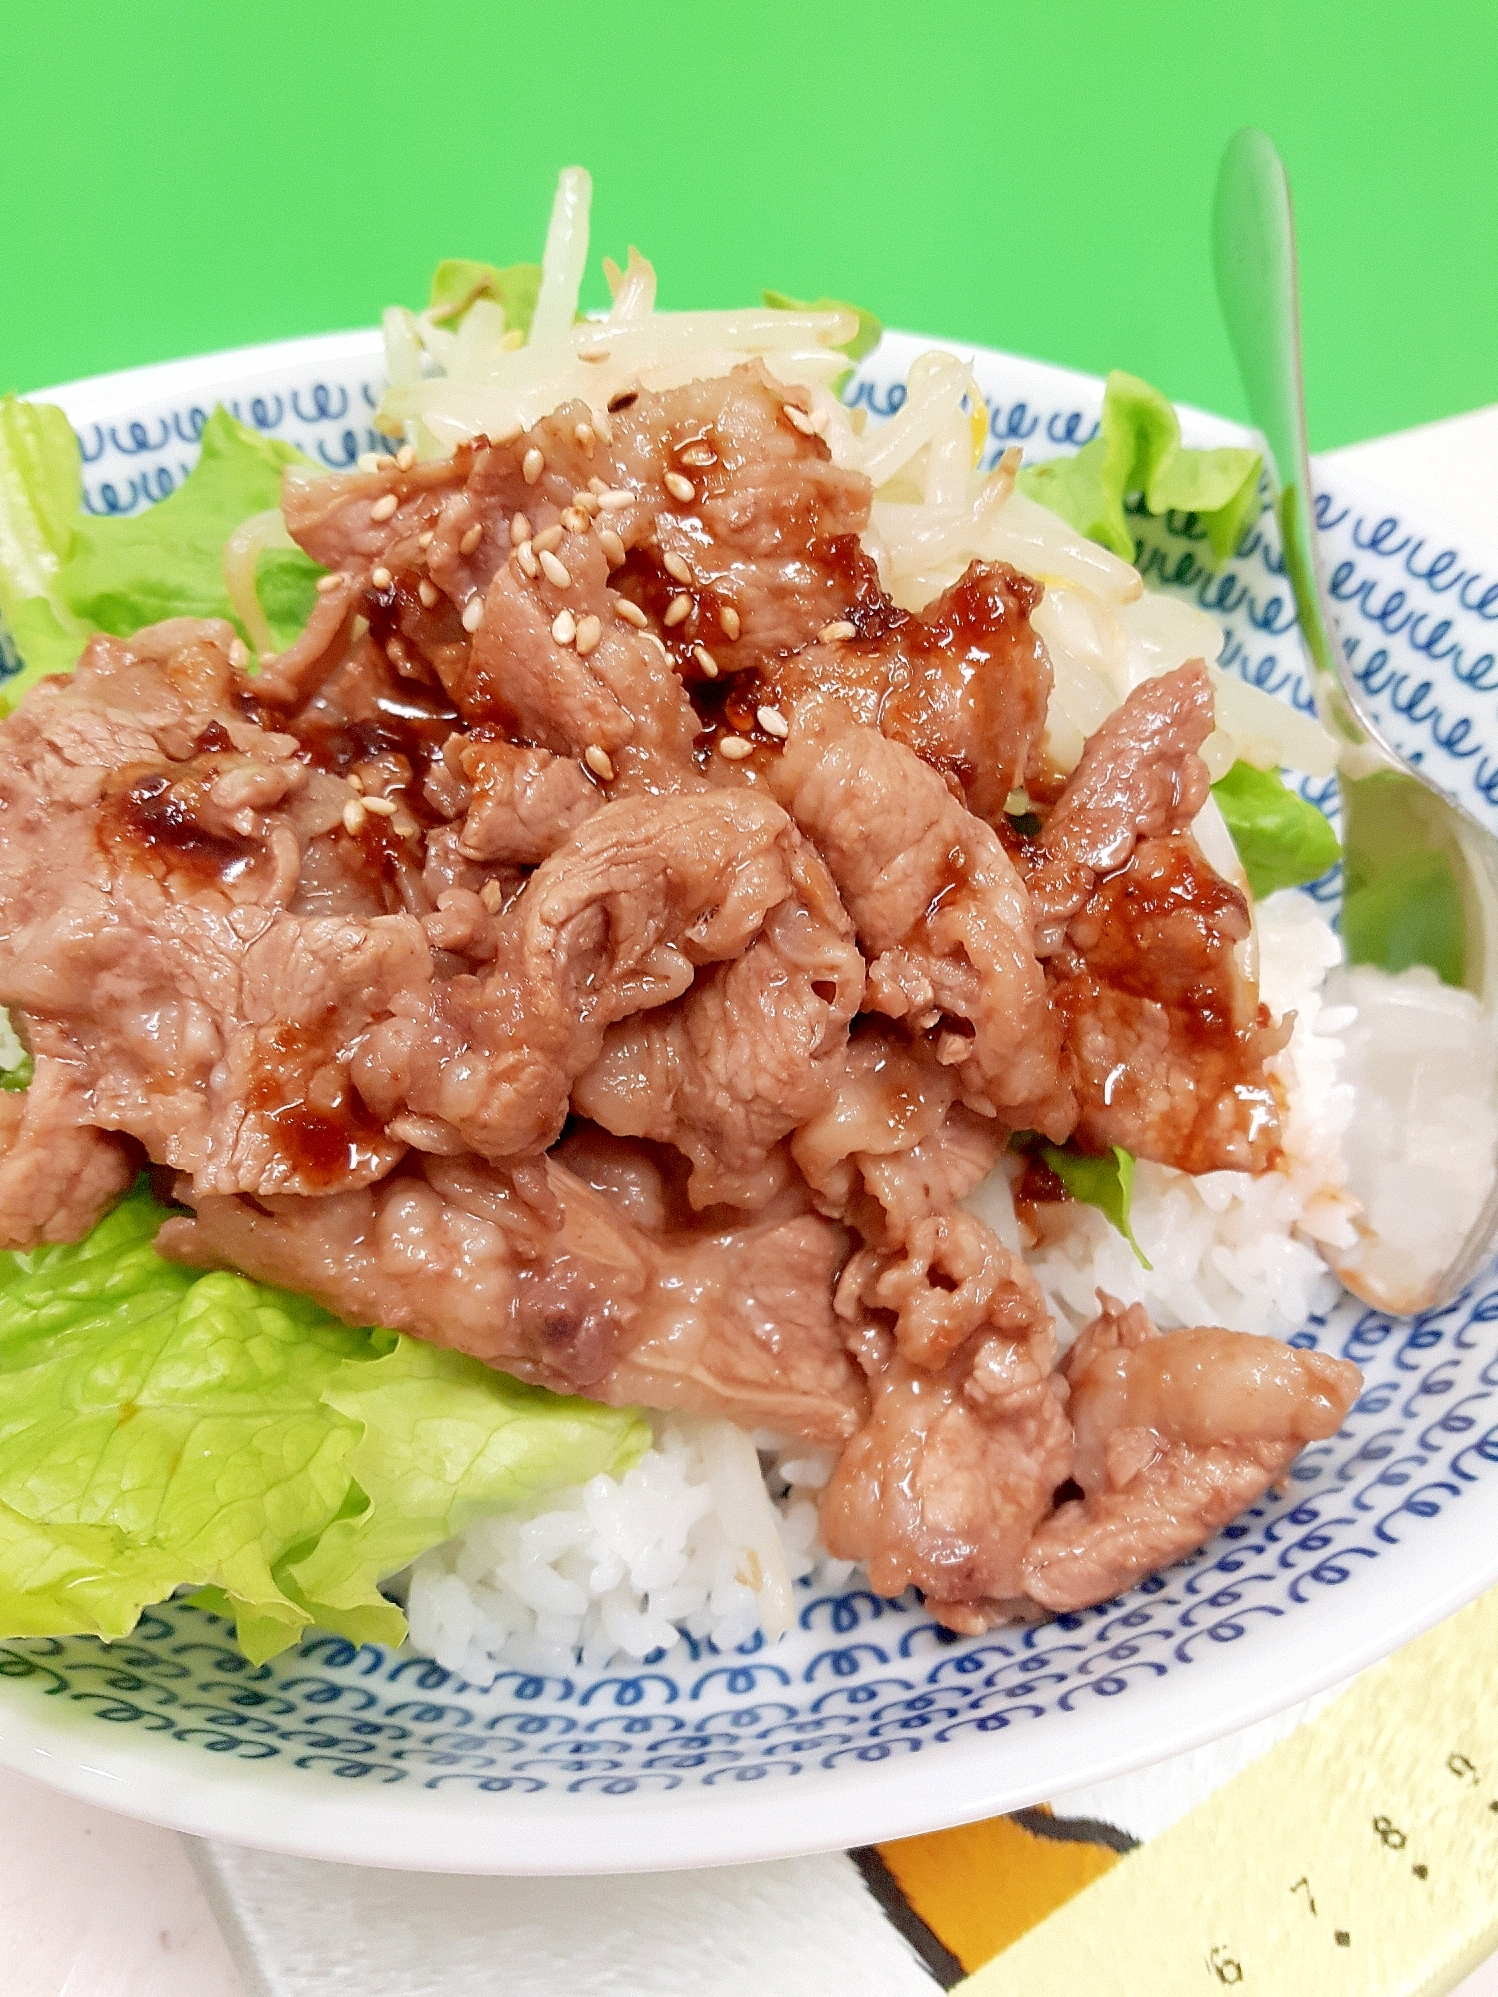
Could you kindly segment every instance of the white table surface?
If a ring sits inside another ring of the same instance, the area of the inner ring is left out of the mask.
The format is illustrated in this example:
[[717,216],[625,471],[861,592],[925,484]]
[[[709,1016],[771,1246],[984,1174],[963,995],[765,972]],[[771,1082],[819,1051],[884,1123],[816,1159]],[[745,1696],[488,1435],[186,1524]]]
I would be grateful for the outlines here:
[[[846,1989],[850,1961],[864,1962],[859,1988],[871,1997],[919,1997],[935,1988],[872,1908],[848,1863],[838,1855],[706,1873],[604,1881],[464,1881],[384,1874],[205,1847],[55,1795],[27,1778],[0,1771],[0,1984],[5,1997],[315,1997],[479,1997],[577,1997],[696,1991],[702,1997],[773,1990],[781,1997]],[[1452,520],[1470,540],[1498,548],[1498,404],[1330,454],[1328,460]],[[1149,1835],[1269,1744],[1286,1727],[1273,1724],[1086,1796],[1088,1809]],[[1498,1997],[1497,1956],[1464,1983],[1456,1997]],[[805,1899],[806,1870],[815,1872],[819,1918],[813,1929],[784,1916]],[[240,1974],[198,1875],[207,1879],[234,1941]],[[780,1938],[771,1961],[755,1939],[773,1930]]]

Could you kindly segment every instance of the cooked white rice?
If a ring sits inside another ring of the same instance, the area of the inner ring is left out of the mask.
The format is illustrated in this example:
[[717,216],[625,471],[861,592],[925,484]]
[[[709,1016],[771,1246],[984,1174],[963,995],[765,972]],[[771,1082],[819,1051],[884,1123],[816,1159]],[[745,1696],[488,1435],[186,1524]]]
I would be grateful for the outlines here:
[[854,1569],[827,1555],[817,1539],[817,1495],[831,1474],[835,1452],[748,1436],[727,1423],[657,1416],[654,1443],[623,1477],[598,1476],[586,1485],[552,1494],[525,1510],[487,1517],[416,1562],[406,1580],[406,1606],[413,1645],[474,1684],[488,1684],[502,1666],[541,1673],[670,1651],[687,1639],[728,1651],[763,1633],[773,1641],[795,1620],[791,1589],[801,1581],[840,1585]]
[[1498,1043],[1493,1016],[1472,993],[1442,984],[1433,971],[1421,966],[1391,976],[1367,966],[1335,969],[1327,980],[1326,1001],[1337,1009],[1345,1052],[1341,1084],[1357,1102],[1356,1142],[1348,1145],[1348,1190],[1362,1210],[1350,1239],[1332,1243],[1328,1259],[1360,1294],[1401,1315],[1427,1307],[1432,1286],[1451,1267],[1492,1194],[1498,1138]]

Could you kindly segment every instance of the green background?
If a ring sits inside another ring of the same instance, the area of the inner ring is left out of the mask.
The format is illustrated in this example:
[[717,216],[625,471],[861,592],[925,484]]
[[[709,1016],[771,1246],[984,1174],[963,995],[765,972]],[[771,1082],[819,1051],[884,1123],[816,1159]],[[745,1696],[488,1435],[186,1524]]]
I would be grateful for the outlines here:
[[1498,0],[1270,0],[1240,6],[991,0],[989,4],[664,6],[652,0],[412,3],[76,4],[0,1],[0,388],[24,388],[194,351],[370,322],[391,299],[421,305],[438,256],[538,257],[557,168],[582,162],[595,176],[593,263],[584,303],[602,300],[597,258],[635,241],[658,265],[663,303],[721,305],[757,297],[760,286],[855,298],[894,323],[1104,371],[1115,364],[1142,373],[1178,398],[1239,415],[1243,405],[1212,295],[1206,232],[1212,174],[1224,139],[1245,121],[1269,128],[1285,153],[1298,199],[1312,442],[1324,447],[1498,400]]

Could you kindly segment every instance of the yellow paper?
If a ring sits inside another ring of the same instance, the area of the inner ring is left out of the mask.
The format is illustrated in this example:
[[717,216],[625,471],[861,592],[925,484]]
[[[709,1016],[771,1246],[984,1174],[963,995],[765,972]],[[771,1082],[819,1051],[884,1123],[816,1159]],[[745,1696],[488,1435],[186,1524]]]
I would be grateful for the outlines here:
[[964,1997],[1108,1997],[1203,1997],[1227,1987],[1272,1997],[1432,1997],[1449,1990],[1498,1944],[1498,1597],[1496,1590],[1365,1676],[1339,1700],[1169,1829],[1118,1864],[960,1985]]

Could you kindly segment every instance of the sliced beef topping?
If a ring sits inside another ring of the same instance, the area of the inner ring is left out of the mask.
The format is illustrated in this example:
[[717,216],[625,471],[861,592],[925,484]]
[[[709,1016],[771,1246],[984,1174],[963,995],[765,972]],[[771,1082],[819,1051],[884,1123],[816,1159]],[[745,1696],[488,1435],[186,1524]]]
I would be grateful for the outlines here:
[[366,1112],[349,1080],[349,1064],[374,1019],[429,974],[422,932],[405,916],[294,913],[306,854],[348,838],[343,819],[348,786],[305,766],[294,740],[249,723],[233,707],[229,627],[182,623],[129,642],[95,638],[71,681],[40,685],[0,732],[0,999],[51,1030],[58,1057],[70,1063],[94,1126],[134,1136],[153,1158],[189,1173],[203,1191],[314,1191],[375,1178],[390,1168],[402,1150]]
[[1263,1064],[1283,1044],[1289,1029],[1272,1023],[1234,954],[1250,933],[1248,907],[1240,891],[1214,873],[1187,834],[1140,839],[1125,867],[1103,878],[1068,925],[1066,944],[1047,964],[1053,1004],[1064,1024],[1068,1060],[1080,1107],[1076,1137],[1085,1149],[1103,1153],[1111,1144],[1190,1172],[1265,1169],[1280,1139],[1280,1112]]
[[[845,1439],[863,1420],[867,1397],[860,1373],[845,1353],[830,1298],[844,1246],[840,1229],[805,1212],[727,1228],[646,1229],[623,1199],[593,1187],[552,1158],[504,1169],[461,1158],[427,1159],[371,1188],[315,1199],[197,1199],[195,1218],[170,1220],[157,1238],[161,1251],[200,1266],[231,1266],[264,1280],[305,1290],[351,1322],[379,1322],[464,1351],[540,1385],[621,1405],[637,1404],[718,1416],[823,1443]],[[649,1178],[649,1161],[640,1156],[635,1179]]]
[[904,744],[944,777],[970,810],[993,826],[1001,825],[1008,797],[1023,781],[1043,734],[1052,681],[1050,661],[1028,618],[1040,598],[1040,586],[1005,565],[974,562],[965,574],[920,614],[901,610],[869,585],[841,635],[817,642],[768,669],[754,690],[754,701],[789,713],[805,696],[819,692],[840,702],[855,719]]
[[977,1116],[958,1100],[957,1071],[941,1064],[927,1041],[911,1041],[880,1021],[864,1019],[850,1042],[845,1070],[833,1101],[818,1115],[805,1121],[792,1140],[791,1151],[819,1209],[847,1220],[867,1243],[880,1248],[906,1239],[918,1222],[953,1209],[992,1169],[1006,1135],[993,1119]]
[[1028,854],[1027,876],[1035,901],[1039,954],[1048,956],[1060,948],[1067,924],[1084,902],[1097,879],[1127,865],[1138,839],[1185,830],[1206,801],[1211,782],[1198,752],[1213,728],[1213,696],[1205,668],[1194,662],[1141,684],[1087,741],[1080,760],[1048,816],[1037,850]]
[[[703,644],[729,672],[753,668],[804,646],[812,634],[846,614],[852,596],[845,541],[866,527],[872,493],[864,475],[836,468],[825,445],[786,415],[786,392],[757,364],[655,396],[643,394],[611,419],[614,441],[602,474],[632,502],[607,518],[627,553],[615,585],[661,624],[669,650],[695,678],[703,672],[694,649]],[[567,464],[583,481],[600,467],[577,456]],[[686,614],[666,624],[671,606],[684,598]]]
[[1362,1382],[1357,1367],[1329,1355],[1289,1347],[1275,1340],[1210,1327],[1161,1335],[1138,1304],[1127,1309],[1101,1295],[1102,1313],[1082,1334],[1063,1362],[1077,1447],[1072,1476],[1084,1496],[1063,1503],[1037,1533],[1024,1561],[1023,1589],[1037,1602],[1058,1613],[1108,1599],[1147,1574],[1195,1549],[1264,1492],[1308,1442],[1335,1435]]
[[121,1140],[94,1127],[79,1076],[68,1063],[42,1051],[52,1038],[40,1021],[30,1029],[35,1070],[26,1091],[0,1091],[0,1249],[25,1250],[46,1242],[73,1242],[85,1235],[130,1185],[139,1161]]
[[580,762],[543,750],[520,748],[506,741],[458,739],[456,759],[471,789],[458,846],[464,857],[477,862],[534,865],[548,857],[604,800]]
[[1211,869],[1186,829],[1209,794],[1207,772],[1197,752],[1212,727],[1212,689],[1201,666],[1189,665],[1141,685],[1091,739],[1036,842],[1009,839],[1032,896],[1051,1000],[1066,1037],[1065,1071],[1078,1100],[1077,1141],[1097,1153],[1113,1145],[1186,1171],[1263,1170],[1280,1140],[1279,1110],[1263,1064],[1284,1041],[1241,969],[1237,952],[1251,931],[1246,898]]
[[847,1445],[822,1506],[826,1542],[890,1594],[914,1584],[954,1630],[1094,1599],[1201,1541],[1345,1409],[1353,1369],[1209,1329],[1162,1342],[1141,1315],[1108,1308],[1057,1373],[1052,1322],[1025,1266],[960,1206],[1017,1126],[1187,1166],[1262,1168],[1279,1130],[1262,1063],[1278,1039],[1239,963],[1248,910],[1192,843],[1212,693],[1199,666],[1148,682],[1096,734],[1032,840],[1005,816],[1019,784],[1049,796],[1037,760],[1052,671],[1030,621],[1040,587],[1001,564],[977,564],[921,614],[895,608],[859,544],[871,497],[758,365],[594,413],[572,405],[501,444],[478,439],[444,462],[285,480],[290,531],[327,571],[306,633],[253,679],[229,625],[181,621],[90,645],[72,682],[46,681],[0,729],[0,1003],[17,1007],[38,1061],[30,1091],[0,1100],[0,1237],[18,1246],[85,1232],[145,1154],[174,1168],[192,1216],[162,1229],[165,1252],[308,1291],[348,1320],[394,1325],[550,1387]]
[[705,971],[676,1005],[634,1015],[608,1029],[599,1059],[576,1080],[572,1094],[573,1107],[613,1133],[647,1137],[673,1146],[691,1162],[689,1194],[695,1208],[723,1203],[754,1210],[767,1200],[778,1173],[773,1152],[793,1130],[829,1107],[842,1082],[849,1024],[864,995],[864,966],[848,918],[824,866],[810,847],[798,840],[790,853],[792,893],[768,911],[761,933],[737,959]]
[[955,1629],[976,1632],[1007,1616],[1024,1592],[1024,1563],[1036,1529],[1051,1511],[1055,1492],[1071,1473],[1074,1440],[1065,1412],[1065,1388],[1054,1373],[1055,1334],[1030,1272],[977,1221],[963,1215],[923,1224],[905,1255],[854,1257],[839,1286],[838,1309],[861,1334],[854,1342],[873,1359],[870,1418],[844,1451],[822,1501],[823,1539],[836,1555],[865,1562],[873,1587],[891,1596],[916,1585],[933,1615]]
[[909,749],[852,720],[844,708],[829,699],[809,699],[796,709],[784,753],[769,769],[775,792],[825,858],[869,959],[868,1008],[906,1022],[911,1033],[933,1035],[938,1060],[957,1067],[963,1100],[980,1111],[1064,1138],[1073,1126],[1075,1108],[1058,1072],[1059,1038],[1035,957],[1028,894],[996,835],[955,800],[941,779]]
[[[824,1064],[816,1089],[830,1088],[847,1018],[857,1001],[857,970],[840,911],[787,815],[769,800],[744,793],[707,792],[689,796],[622,799],[594,813],[533,875],[498,923],[494,963],[485,978],[459,977],[413,994],[410,1006],[371,1036],[357,1069],[359,1086],[387,1118],[403,1110],[440,1122],[483,1156],[502,1160],[546,1147],[560,1134],[573,1084],[600,1058],[610,1026],[683,997],[700,967],[745,959],[739,1002],[752,1012],[754,978],[806,948],[812,972],[796,1033]],[[704,987],[699,1016],[723,1020],[723,990]],[[763,1109],[773,1099],[776,1083],[770,1075],[744,1081]],[[705,1073],[684,1121],[711,1114]],[[762,959],[750,951],[785,904]],[[808,1086],[805,1076],[783,1076],[800,1093]]]
[[337,668],[359,612],[396,670],[443,686],[465,716],[560,754],[583,756],[590,748],[613,764],[623,787],[669,789],[685,783],[697,724],[681,680],[717,674],[712,647],[723,650],[723,672],[753,668],[798,648],[847,609],[853,590],[845,550],[868,519],[868,480],[833,466],[825,445],[785,415],[786,394],[756,364],[717,380],[638,398],[600,430],[581,405],[567,405],[509,444],[469,444],[442,464],[324,479],[288,474],[283,507],[292,536],[333,573],[307,633],[261,676],[260,698],[290,712],[304,704]]

